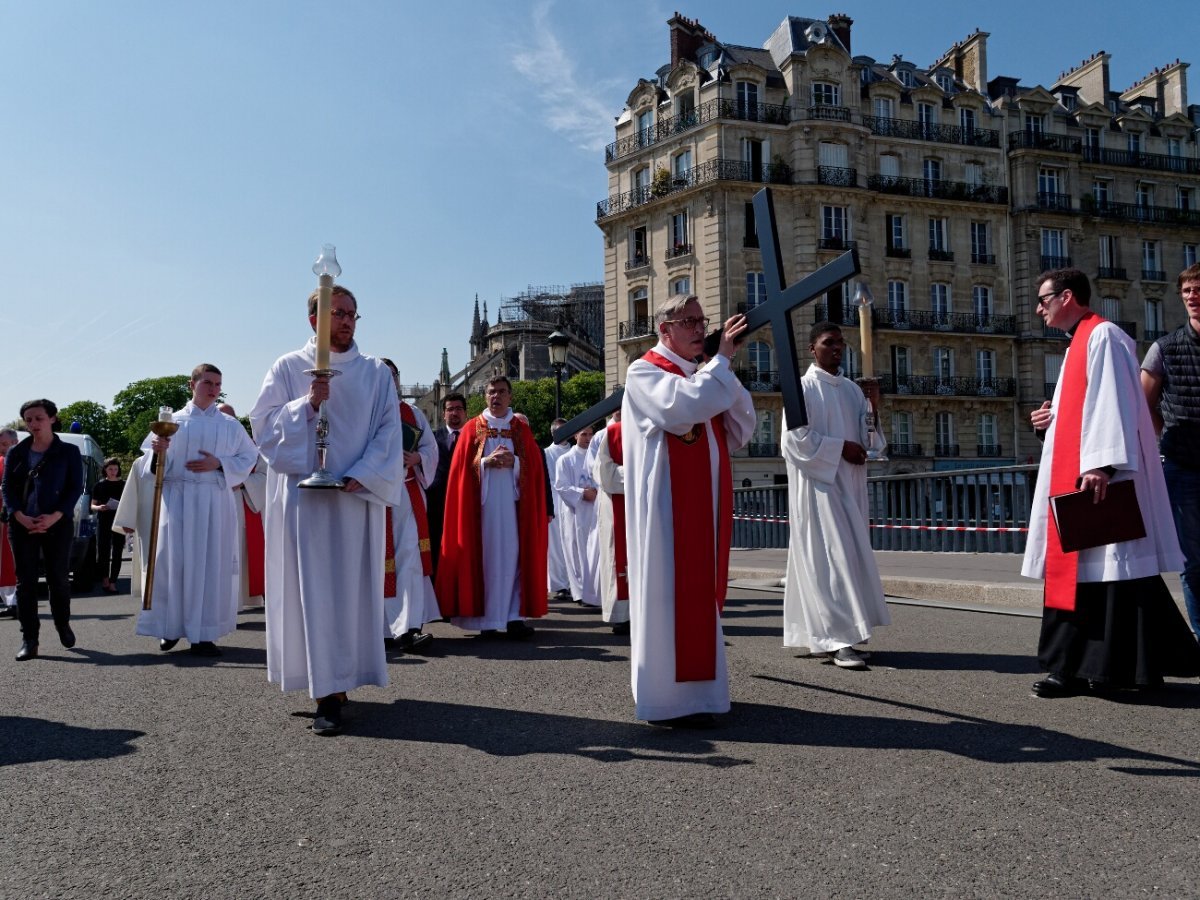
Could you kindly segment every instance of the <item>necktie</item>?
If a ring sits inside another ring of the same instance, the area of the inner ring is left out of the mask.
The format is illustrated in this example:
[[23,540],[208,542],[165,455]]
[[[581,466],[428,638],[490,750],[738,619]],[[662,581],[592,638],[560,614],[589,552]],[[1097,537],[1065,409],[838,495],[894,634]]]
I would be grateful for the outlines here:
[[450,433],[449,447],[452,452],[455,448],[458,436],[458,431],[453,429]]

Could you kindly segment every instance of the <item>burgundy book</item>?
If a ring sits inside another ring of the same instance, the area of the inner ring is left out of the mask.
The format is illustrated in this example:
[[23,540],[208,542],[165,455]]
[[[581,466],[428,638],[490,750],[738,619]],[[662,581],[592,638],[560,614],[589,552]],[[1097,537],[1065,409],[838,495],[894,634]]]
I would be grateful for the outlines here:
[[1144,538],[1147,534],[1132,480],[1109,482],[1104,500],[1094,503],[1094,491],[1081,490],[1050,497],[1051,508],[1059,532],[1062,548],[1067,553],[1099,546]]

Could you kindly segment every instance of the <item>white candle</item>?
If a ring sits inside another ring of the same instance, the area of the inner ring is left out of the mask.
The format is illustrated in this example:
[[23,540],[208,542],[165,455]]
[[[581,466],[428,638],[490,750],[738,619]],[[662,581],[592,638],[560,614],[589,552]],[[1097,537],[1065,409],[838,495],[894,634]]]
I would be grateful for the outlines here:
[[860,347],[862,358],[862,378],[874,378],[872,318],[873,298],[869,288],[865,282],[859,282],[855,298],[858,302],[859,310]]

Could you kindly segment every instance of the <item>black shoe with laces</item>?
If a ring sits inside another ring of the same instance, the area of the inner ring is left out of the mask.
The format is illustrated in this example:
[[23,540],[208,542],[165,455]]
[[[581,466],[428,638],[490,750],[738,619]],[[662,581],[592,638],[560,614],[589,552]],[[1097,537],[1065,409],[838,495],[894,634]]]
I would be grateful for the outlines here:
[[318,701],[317,711],[312,724],[312,731],[316,734],[322,736],[331,736],[340,733],[342,728],[342,716],[341,712],[342,702],[336,695],[330,695]]

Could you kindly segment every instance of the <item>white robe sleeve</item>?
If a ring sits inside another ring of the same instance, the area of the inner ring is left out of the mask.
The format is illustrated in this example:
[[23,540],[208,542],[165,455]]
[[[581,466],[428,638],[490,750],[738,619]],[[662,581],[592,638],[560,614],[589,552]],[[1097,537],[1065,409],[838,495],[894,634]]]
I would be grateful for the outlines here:
[[308,401],[307,395],[292,400],[286,382],[286,374],[278,362],[266,375],[258,401],[250,414],[253,431],[263,457],[277,474],[308,475],[313,471],[315,456],[315,413]]
[[357,480],[372,496],[362,499],[373,499],[386,505],[397,505],[404,490],[403,479],[396,477],[396,456],[402,453],[403,442],[400,416],[394,387],[389,370],[379,362],[379,376],[376,390],[374,417],[377,424],[362,456],[348,468],[344,478]]
[[1104,325],[1095,329],[1090,337],[1088,352],[1088,384],[1084,404],[1080,456],[1080,474],[1089,470],[1109,466],[1119,470],[1136,471],[1139,466],[1139,442],[1137,425],[1140,405],[1145,402],[1136,368],[1129,361],[1137,357],[1131,353],[1121,352],[1116,343],[1122,339],[1115,326]]
[[439,450],[437,442],[426,418],[418,407],[412,406],[418,427],[422,429],[417,451],[421,456],[422,462],[414,469],[418,484],[426,490],[435,478],[439,455]]
[[242,485],[246,502],[252,512],[261,513],[265,507],[266,499],[266,485],[267,479],[264,462],[261,466],[257,460],[255,468],[251,471]]
[[673,375],[643,360],[635,360],[628,369],[626,384],[626,400],[634,414],[624,427],[645,429],[648,425],[681,437],[695,425],[727,412],[726,421],[728,439],[731,446],[740,447],[747,442],[754,429],[754,415],[752,398],[730,368],[727,358],[719,355],[689,378]]
[[[783,435],[781,447],[784,459],[807,477],[824,484],[833,484],[836,479],[845,440],[823,434],[811,424],[794,430],[787,430],[786,415],[783,419]],[[813,404],[809,403],[808,410],[811,417],[815,411]],[[810,399],[806,394],[806,403]]]
[[232,489],[244,483],[249,476],[258,459],[258,449],[238,420],[233,419],[227,424],[228,436],[227,451],[218,455],[227,487]]
[[612,458],[608,443],[610,433],[606,431],[599,436],[596,456],[593,465],[593,473],[595,481],[604,492],[610,495],[619,494],[624,494],[624,467],[616,464]]
[[583,488],[575,483],[577,479],[575,462],[573,458],[576,454],[573,449],[560,458],[556,467],[554,482],[554,490],[565,503],[573,509],[577,509],[582,500]]

